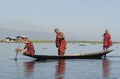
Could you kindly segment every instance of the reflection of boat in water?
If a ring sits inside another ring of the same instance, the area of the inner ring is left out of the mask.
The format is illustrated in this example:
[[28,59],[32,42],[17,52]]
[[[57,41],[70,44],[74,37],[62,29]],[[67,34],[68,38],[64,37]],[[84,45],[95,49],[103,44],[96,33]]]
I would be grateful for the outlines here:
[[37,60],[46,59],[100,59],[107,54],[113,51],[114,50],[107,50],[105,51],[94,52],[92,53],[80,54],[66,55],[62,56],[54,55],[35,55],[33,56],[24,54],[26,55],[24,56],[33,57],[31,58],[36,58]]
[[56,68],[56,74],[55,78],[58,79],[64,79],[65,75],[65,60],[58,60],[58,62]]
[[103,60],[103,75],[104,79],[109,79],[110,73],[110,61],[106,59],[107,60]]

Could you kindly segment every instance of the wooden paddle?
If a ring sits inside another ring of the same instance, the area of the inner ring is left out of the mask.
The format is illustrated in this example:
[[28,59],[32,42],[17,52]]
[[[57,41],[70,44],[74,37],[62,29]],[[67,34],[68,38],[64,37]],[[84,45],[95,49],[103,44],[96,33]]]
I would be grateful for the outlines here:
[[22,51],[18,49],[20,47],[20,43],[18,39],[17,42],[18,40],[18,45],[16,50],[15,48],[15,52],[16,52],[15,60],[17,60],[17,56],[19,52],[20,52]]
[[16,52],[15,60],[17,60],[17,56],[18,52]]

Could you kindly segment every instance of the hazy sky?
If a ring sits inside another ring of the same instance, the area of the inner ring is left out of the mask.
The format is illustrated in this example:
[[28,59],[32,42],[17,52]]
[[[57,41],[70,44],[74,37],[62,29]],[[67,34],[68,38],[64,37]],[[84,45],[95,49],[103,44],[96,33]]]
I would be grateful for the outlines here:
[[119,33],[120,27],[120,0],[0,0],[0,27],[11,28],[9,29],[20,30],[39,31],[39,32],[43,31],[47,32],[54,33],[53,29],[57,27],[64,33],[67,38],[68,35],[70,39],[70,36],[73,36],[77,38],[77,39],[90,40],[99,40],[103,39],[101,37],[104,32],[104,29],[108,28],[112,36],[112,39],[116,41],[120,41]]

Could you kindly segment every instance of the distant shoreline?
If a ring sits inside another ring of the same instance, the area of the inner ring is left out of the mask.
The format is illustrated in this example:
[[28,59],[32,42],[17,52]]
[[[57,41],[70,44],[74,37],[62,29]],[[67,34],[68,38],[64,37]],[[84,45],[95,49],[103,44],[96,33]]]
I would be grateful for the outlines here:
[[[88,41],[84,40],[68,40],[67,43],[87,43],[98,44],[102,44],[104,42],[100,41],[90,41],[86,40]],[[32,40],[33,43],[55,43],[55,40]],[[1,44],[2,42],[5,43],[17,43],[17,41],[13,41],[5,42],[2,40],[0,40]],[[117,42],[113,41],[113,44],[120,44],[120,42]]]
[[[104,42],[100,41],[92,41],[80,40],[68,40],[67,43],[87,43],[98,44],[102,44]],[[53,40],[32,40],[34,44],[35,43],[55,43],[55,41]],[[117,42],[113,41],[114,44],[120,44],[120,42]]]

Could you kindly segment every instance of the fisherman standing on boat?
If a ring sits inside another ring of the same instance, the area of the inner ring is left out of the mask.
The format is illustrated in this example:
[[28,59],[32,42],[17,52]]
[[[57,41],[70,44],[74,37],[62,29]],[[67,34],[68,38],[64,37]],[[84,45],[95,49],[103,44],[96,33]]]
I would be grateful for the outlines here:
[[35,53],[34,47],[32,41],[29,40],[28,37],[24,36],[17,36],[18,40],[19,41],[23,43],[25,43],[25,47],[23,48],[18,47],[16,50],[20,50],[20,51],[25,50],[27,51],[23,52],[23,54],[32,55],[32,57]]
[[56,46],[58,49],[58,55],[64,55],[65,54],[66,46],[66,41],[63,33],[58,31],[60,30],[57,28],[55,30],[56,35],[56,39],[55,44],[56,42]]
[[107,50],[111,45],[112,47],[112,43],[111,36],[107,29],[105,29],[105,33],[103,35],[103,50]]

